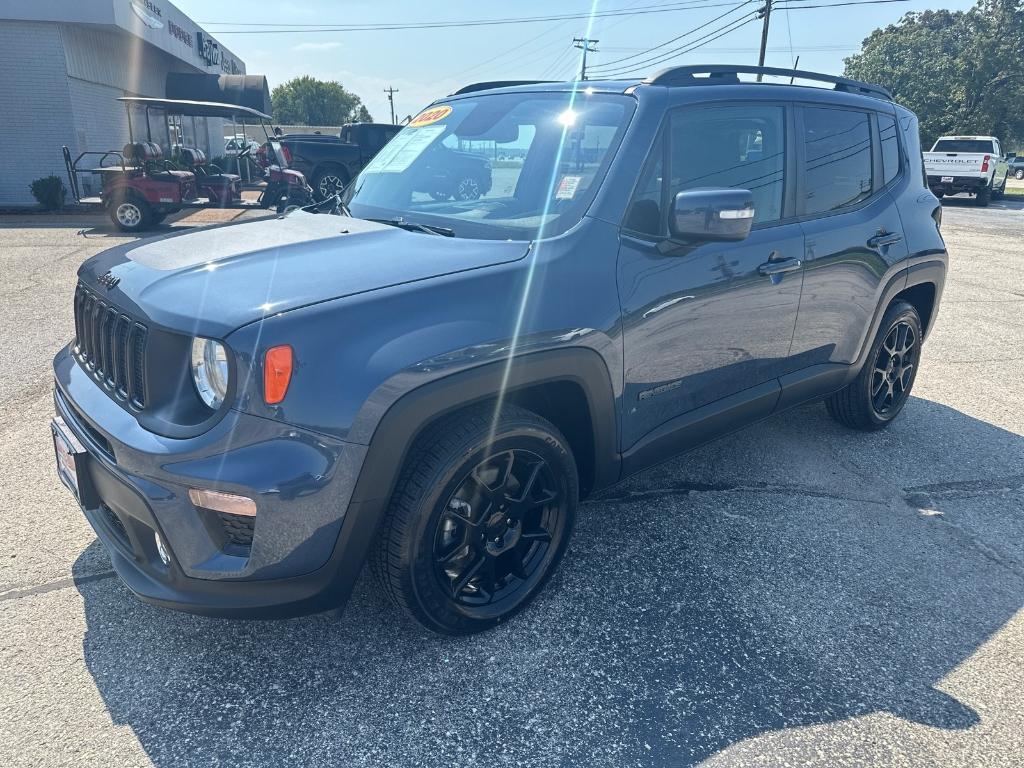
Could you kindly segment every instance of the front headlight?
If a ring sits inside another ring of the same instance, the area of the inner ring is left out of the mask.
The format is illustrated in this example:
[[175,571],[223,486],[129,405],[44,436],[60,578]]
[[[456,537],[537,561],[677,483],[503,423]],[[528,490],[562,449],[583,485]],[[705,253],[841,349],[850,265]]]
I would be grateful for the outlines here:
[[191,360],[192,376],[198,393],[207,406],[213,409],[219,408],[227,393],[229,370],[226,350],[220,342],[196,336],[192,343]]

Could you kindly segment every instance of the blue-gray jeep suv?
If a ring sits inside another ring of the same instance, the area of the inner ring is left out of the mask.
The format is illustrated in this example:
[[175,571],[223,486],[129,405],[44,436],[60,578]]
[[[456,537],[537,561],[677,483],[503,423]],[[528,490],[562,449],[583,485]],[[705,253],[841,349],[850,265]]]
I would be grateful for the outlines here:
[[[798,404],[825,397],[830,414],[850,428],[872,430],[888,425],[906,403],[941,296],[947,263],[938,202],[925,185],[916,118],[878,86],[803,72],[795,76],[834,87],[740,82],[755,67],[674,67],[642,81],[567,83],[487,83],[470,86],[424,110],[381,151],[345,192],[338,217],[296,211],[280,218],[176,234],[114,247],[82,265],[74,303],[76,339],[56,355],[54,439],[60,476],[76,495],[123,581],[143,599],[167,607],[220,616],[286,616],[341,606],[366,561],[393,600],[432,630],[457,634],[488,628],[523,607],[551,575],[566,548],[580,498],[685,449]],[[449,149],[491,159],[493,186],[477,199],[441,199],[421,191]]]

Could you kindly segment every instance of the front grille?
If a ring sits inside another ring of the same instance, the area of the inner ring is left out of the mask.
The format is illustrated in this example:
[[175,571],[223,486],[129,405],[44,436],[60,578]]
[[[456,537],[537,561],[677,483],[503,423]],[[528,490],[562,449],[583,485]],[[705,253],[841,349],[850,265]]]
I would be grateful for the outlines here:
[[123,399],[141,410],[146,404],[145,360],[148,331],[145,325],[131,318],[80,285],[75,292],[74,307],[76,335],[75,353],[83,367]]
[[250,516],[237,515],[218,511],[216,514],[220,521],[225,538],[226,543],[244,547],[252,547],[255,518]]

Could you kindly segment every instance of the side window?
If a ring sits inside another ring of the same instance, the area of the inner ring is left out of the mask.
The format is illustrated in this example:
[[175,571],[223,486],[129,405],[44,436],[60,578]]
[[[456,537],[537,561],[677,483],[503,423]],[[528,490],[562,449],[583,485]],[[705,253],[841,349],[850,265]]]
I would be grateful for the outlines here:
[[628,230],[641,234],[656,237],[665,234],[666,214],[663,210],[664,190],[663,162],[665,153],[664,131],[657,139],[643,168],[635,191],[627,211],[623,227]]
[[803,113],[805,158],[804,162],[805,212],[811,214],[831,211],[851,205],[870,197],[872,190],[872,152],[870,123],[867,113],[839,109],[805,108]]
[[673,113],[670,125],[670,201],[679,191],[701,187],[724,187],[750,190],[753,195],[755,210],[754,224],[776,221],[782,217],[785,156],[785,121],[783,108],[778,106],[748,105],[682,109]]
[[899,175],[899,149],[896,122],[893,116],[878,113],[878,122],[881,147],[884,178],[884,184],[887,184]]

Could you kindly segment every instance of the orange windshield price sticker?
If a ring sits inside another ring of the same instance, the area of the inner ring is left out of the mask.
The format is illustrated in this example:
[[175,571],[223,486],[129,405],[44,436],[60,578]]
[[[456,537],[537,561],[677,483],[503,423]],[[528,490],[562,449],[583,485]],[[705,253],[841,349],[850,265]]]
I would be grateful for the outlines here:
[[452,111],[452,107],[446,105],[442,106],[429,108],[418,115],[409,123],[409,127],[419,127],[426,126],[439,121],[448,116]]

